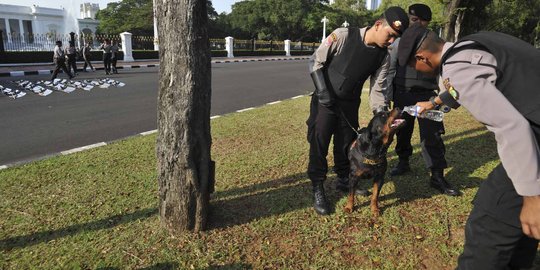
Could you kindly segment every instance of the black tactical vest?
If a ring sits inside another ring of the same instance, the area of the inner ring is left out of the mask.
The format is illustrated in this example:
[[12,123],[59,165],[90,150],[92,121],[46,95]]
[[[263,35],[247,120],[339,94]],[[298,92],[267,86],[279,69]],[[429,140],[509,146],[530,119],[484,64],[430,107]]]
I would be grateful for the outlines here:
[[394,83],[396,91],[405,92],[413,92],[432,91],[438,89],[438,85],[435,77],[429,76],[417,71],[413,68],[407,65],[408,66],[397,66],[396,73],[394,79]]
[[327,82],[331,82],[327,86],[336,94],[339,99],[356,99],[360,97],[362,87],[366,79],[380,67],[388,50],[377,47],[369,47],[365,45],[359,28],[348,28],[348,36],[341,51],[334,55],[328,66],[324,71]]
[[497,79],[496,86],[515,108],[528,120],[537,127],[540,126],[540,50],[536,49],[531,45],[515,37],[506,34],[495,32],[480,32],[462,38],[451,47],[442,57],[441,62],[446,64],[451,62],[445,62],[449,56],[462,49],[467,49],[468,45],[453,49],[456,45],[464,41],[473,41],[481,45],[494,56],[497,61]]

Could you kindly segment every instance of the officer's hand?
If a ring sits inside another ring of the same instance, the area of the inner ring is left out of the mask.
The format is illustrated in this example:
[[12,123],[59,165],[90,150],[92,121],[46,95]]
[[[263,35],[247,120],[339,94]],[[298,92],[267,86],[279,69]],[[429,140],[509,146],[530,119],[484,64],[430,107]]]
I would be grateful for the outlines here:
[[420,102],[416,103],[416,106],[418,106],[418,114],[420,114],[425,111],[434,109],[433,103],[432,105],[430,101],[426,101],[424,102]]
[[522,229],[525,234],[530,237],[540,240],[540,196],[523,196],[523,204],[520,216],[520,220],[522,225]]

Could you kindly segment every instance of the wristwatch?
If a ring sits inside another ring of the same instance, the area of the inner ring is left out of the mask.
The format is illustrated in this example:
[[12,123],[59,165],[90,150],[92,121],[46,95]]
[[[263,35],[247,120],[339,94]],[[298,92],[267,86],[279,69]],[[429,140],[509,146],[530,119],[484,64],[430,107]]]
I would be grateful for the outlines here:
[[436,96],[431,96],[429,100],[431,104],[435,107],[436,107],[440,104],[437,104],[435,100]]

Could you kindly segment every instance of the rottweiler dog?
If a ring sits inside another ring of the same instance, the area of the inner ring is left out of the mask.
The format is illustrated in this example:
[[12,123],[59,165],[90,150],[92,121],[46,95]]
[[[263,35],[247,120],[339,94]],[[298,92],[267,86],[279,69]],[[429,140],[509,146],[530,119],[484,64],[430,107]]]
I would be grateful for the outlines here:
[[373,188],[370,205],[373,216],[379,217],[378,199],[381,189],[384,183],[384,179],[387,168],[387,151],[393,140],[394,135],[399,128],[403,126],[405,120],[401,118],[401,112],[398,108],[394,108],[391,112],[380,112],[376,113],[367,126],[361,129],[356,140],[352,142],[349,153],[349,157],[351,170],[349,177],[349,193],[347,202],[344,208],[345,212],[352,212],[354,208],[355,191],[359,179],[366,179],[373,178]]

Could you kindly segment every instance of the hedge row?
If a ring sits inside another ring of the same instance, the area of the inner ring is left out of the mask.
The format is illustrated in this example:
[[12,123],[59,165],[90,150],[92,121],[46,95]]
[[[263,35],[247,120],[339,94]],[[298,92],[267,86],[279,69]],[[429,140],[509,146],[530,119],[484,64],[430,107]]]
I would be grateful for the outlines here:
[[[19,63],[52,63],[53,52],[49,51],[34,51],[32,52],[6,52],[0,53],[0,63],[4,64]],[[235,51],[233,56],[285,56],[285,51]],[[134,59],[138,60],[145,59],[158,59],[159,55],[158,51],[139,50],[132,53]],[[102,60],[103,51],[91,51],[91,61],[97,61]],[[225,51],[212,51],[212,57],[227,57],[227,52]],[[309,55],[313,52],[307,51],[291,51],[291,55]],[[123,52],[119,52],[119,60],[123,60]]]

